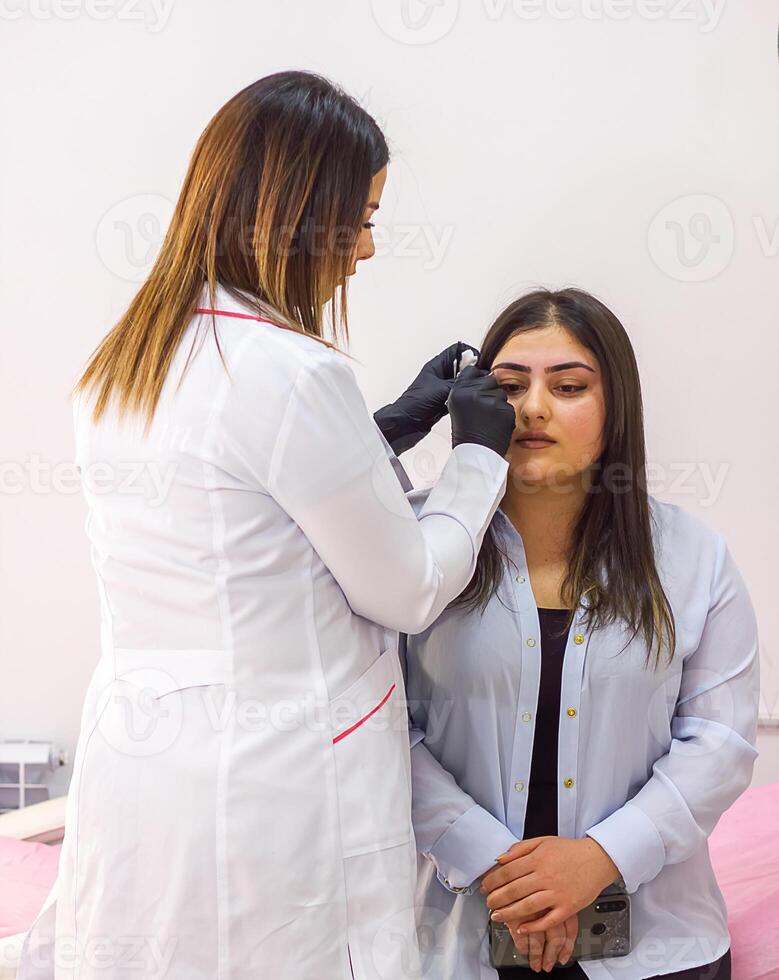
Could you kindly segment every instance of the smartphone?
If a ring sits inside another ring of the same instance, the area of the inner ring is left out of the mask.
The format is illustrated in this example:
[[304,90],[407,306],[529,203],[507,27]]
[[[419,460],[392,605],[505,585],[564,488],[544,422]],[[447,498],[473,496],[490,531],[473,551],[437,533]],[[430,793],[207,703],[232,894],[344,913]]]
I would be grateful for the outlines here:
[[[553,969],[565,969],[579,960],[597,959],[626,956],[631,950],[631,938],[630,897],[625,893],[602,894],[590,905],[579,911],[579,931],[571,958],[564,964],[556,963]],[[489,934],[490,963],[494,967],[528,967],[529,963],[527,957],[517,951],[508,928],[503,924],[489,921]]]

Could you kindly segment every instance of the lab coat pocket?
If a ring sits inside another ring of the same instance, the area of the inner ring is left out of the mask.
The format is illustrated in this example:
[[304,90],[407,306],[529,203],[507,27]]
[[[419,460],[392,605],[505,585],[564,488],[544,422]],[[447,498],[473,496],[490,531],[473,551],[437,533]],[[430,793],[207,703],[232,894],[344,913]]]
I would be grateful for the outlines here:
[[364,673],[345,691],[329,703],[337,777],[343,853],[346,857],[394,846],[408,840],[411,834],[409,733],[403,681],[396,650],[385,650]]

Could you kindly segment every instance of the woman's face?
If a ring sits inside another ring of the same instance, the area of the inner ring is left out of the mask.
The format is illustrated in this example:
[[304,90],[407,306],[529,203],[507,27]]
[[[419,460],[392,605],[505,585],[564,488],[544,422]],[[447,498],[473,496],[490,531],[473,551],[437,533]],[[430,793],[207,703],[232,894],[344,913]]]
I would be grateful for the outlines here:
[[352,263],[347,275],[351,276],[355,273],[358,262],[371,258],[375,253],[372,230],[373,226],[371,219],[375,212],[379,207],[380,201],[387,175],[387,168],[386,166],[375,174],[372,180],[368,197],[364,210],[362,224],[354,253],[352,257]]
[[[494,359],[490,369],[516,412],[516,425],[507,457],[513,485],[518,483],[567,486],[600,458],[606,410],[600,368],[595,356],[563,327],[551,326],[519,333],[506,342]],[[552,441],[545,442],[521,441],[530,432],[542,433]]]

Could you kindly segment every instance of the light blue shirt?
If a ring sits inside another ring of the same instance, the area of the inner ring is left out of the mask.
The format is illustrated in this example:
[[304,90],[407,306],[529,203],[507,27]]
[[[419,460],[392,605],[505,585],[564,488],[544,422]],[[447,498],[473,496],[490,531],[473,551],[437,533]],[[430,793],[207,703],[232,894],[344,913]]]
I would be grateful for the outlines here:
[[[640,635],[619,653],[631,632],[620,623],[590,632],[584,626],[585,603],[580,604],[567,639],[562,673],[558,759],[558,835],[569,838],[594,837],[616,863],[632,904],[632,951],[628,956],[580,963],[588,977],[638,980],[712,962],[724,955],[730,945],[725,905],[710,864],[707,839],[720,816],[749,785],[755,760],[759,678],[757,624],[748,592],[722,536],[679,507],[650,497],[657,566],[676,621],[677,649],[669,666],[666,651],[657,672],[643,666],[648,648]],[[446,610],[426,632],[404,639],[412,733],[413,818],[419,856],[417,914],[426,980],[493,980],[497,975],[488,962],[486,905],[479,880],[500,854],[523,836],[540,679],[541,648],[538,616],[521,537],[500,509],[492,520],[513,563],[484,611]],[[413,506],[420,506],[429,490],[409,494]]]

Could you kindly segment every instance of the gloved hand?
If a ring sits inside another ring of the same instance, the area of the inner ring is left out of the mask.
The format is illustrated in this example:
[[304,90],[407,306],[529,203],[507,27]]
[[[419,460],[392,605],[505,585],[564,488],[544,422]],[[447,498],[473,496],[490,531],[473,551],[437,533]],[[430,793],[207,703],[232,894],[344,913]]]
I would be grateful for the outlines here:
[[492,449],[500,455],[505,456],[509,448],[516,423],[515,411],[508,403],[508,396],[490,373],[473,365],[462,371],[453,386],[447,402],[452,425],[452,447],[465,443],[474,443]]
[[374,413],[374,419],[397,456],[411,448],[430,432],[431,428],[447,413],[447,401],[454,382],[456,370],[464,352],[469,349],[478,357],[480,351],[462,342],[452,345],[424,365],[419,374],[408,388],[397,400]]

